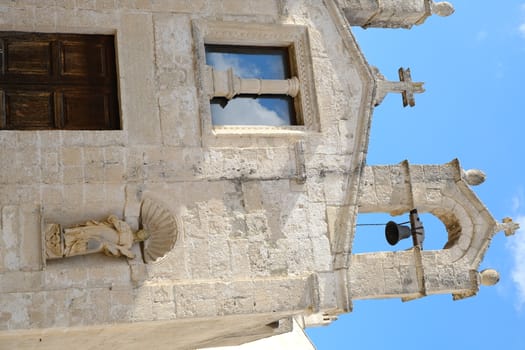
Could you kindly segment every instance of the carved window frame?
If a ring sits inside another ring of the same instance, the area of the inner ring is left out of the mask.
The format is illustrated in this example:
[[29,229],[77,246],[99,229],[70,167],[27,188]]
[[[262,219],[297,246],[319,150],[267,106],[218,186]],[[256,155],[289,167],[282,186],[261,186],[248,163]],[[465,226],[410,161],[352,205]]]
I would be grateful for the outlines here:
[[[192,24],[195,43],[196,61],[196,75],[199,103],[199,112],[201,120],[201,129],[204,140],[208,137],[234,135],[244,135],[248,134],[266,136],[286,136],[301,135],[307,132],[320,132],[320,126],[309,40],[308,30],[306,26],[296,25],[267,24],[236,22],[225,22],[194,20]],[[290,49],[290,63],[299,80],[299,91],[296,104],[296,115],[301,125],[277,126],[225,125],[213,125],[211,116],[210,101],[207,91],[210,91],[209,82],[207,78],[207,70],[205,48],[207,44],[235,46],[286,47]]]

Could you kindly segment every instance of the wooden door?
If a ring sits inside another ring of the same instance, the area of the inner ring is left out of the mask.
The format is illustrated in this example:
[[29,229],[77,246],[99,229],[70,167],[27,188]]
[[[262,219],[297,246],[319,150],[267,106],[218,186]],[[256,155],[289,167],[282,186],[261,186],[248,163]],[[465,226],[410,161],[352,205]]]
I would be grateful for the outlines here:
[[50,34],[37,33],[0,32],[0,129],[120,129],[115,58],[114,37],[105,35]]

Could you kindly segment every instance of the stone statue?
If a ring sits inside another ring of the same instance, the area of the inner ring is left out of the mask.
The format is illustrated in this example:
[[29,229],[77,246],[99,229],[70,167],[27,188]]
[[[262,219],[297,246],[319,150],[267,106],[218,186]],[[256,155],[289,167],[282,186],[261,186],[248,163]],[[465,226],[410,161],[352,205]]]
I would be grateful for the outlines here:
[[119,257],[123,256],[133,260],[136,256],[131,250],[133,243],[144,242],[144,261],[149,262],[155,261],[169,252],[173,247],[177,237],[177,224],[175,219],[167,209],[157,203],[147,199],[142,203],[141,218],[143,229],[133,232],[130,226],[125,221],[118,219],[115,215],[111,215],[104,221],[89,220],[83,224],[64,229],[58,224],[47,224],[44,230],[45,248],[46,259],[55,259],[87,254],[102,253],[108,256]]
[[91,220],[82,225],[63,230],[65,243],[64,256],[69,256],[102,252],[109,256],[125,256],[129,258],[133,258],[136,256],[129,250],[134,242],[145,241],[149,236],[143,229],[133,233],[129,225],[125,222],[119,219],[114,215],[110,215],[106,221],[99,222]]
[[63,229],[57,224],[49,224],[46,233],[47,248],[53,252],[53,257],[48,252],[48,258],[55,258],[66,257],[96,253],[103,253],[109,256],[124,256],[128,258],[135,258],[135,254],[130,250],[133,243],[143,241],[149,238],[149,234],[143,230],[133,232],[127,223],[118,219],[115,215],[111,215],[104,221],[98,221],[90,220],[83,224],[69,228]]

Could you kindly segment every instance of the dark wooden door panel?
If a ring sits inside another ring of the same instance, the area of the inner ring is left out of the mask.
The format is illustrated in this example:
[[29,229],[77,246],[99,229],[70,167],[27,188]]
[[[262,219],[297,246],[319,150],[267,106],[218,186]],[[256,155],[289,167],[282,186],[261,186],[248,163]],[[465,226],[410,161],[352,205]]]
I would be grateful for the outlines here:
[[48,91],[9,90],[3,90],[3,109],[2,114],[3,118],[4,128],[9,129],[51,129],[56,128],[54,108],[54,97],[52,92]]
[[116,72],[114,37],[106,35],[55,34],[43,33],[0,32],[0,111],[0,129],[120,129]]
[[106,61],[106,52],[107,48],[104,42],[97,41],[93,42],[67,41],[60,42],[60,74],[62,79],[86,79],[93,83],[104,83],[108,78],[108,65]]
[[115,120],[115,107],[112,101],[113,97],[111,91],[104,91],[99,90],[95,91],[65,91],[61,93],[62,99],[61,111],[64,129],[114,129],[113,120]]
[[3,40],[3,74],[12,79],[27,80],[33,76],[42,77],[49,80],[52,76],[52,46],[50,41],[35,41],[33,42],[21,40]]

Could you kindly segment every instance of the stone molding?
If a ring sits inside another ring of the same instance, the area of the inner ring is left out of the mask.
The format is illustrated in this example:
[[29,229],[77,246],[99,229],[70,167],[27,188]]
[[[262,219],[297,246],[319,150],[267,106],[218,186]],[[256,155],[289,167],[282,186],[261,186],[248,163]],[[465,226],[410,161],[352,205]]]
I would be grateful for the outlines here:
[[[320,132],[320,125],[316,94],[314,87],[313,67],[307,27],[298,25],[263,24],[193,20],[193,33],[195,45],[196,73],[197,86],[199,91],[199,103],[201,119],[201,130],[204,143],[210,142],[213,136],[244,133],[252,135],[269,136],[280,136],[287,135],[290,130],[292,136],[298,132],[311,131]],[[212,126],[208,92],[213,90],[213,86],[209,86],[207,76],[209,75],[205,58],[205,44],[237,45],[250,46],[279,46],[292,48],[291,65],[299,81],[299,92],[296,97],[297,115],[302,125],[279,127],[255,126]]]

